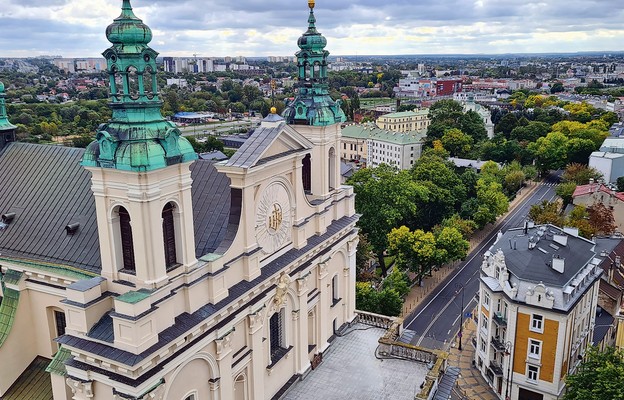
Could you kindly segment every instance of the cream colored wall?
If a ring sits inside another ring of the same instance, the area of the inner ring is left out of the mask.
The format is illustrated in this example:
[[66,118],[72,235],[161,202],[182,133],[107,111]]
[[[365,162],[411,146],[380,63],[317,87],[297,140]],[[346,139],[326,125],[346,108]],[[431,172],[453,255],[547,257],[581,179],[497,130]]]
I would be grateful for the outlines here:
[[586,207],[590,206],[598,202],[603,204],[607,207],[613,207],[613,214],[617,230],[620,232],[624,232],[624,202],[619,200],[615,197],[603,192],[598,192],[580,196],[576,196],[573,200],[573,205],[580,205]]
[[365,139],[357,139],[345,137],[343,136],[341,139],[340,149],[339,153],[341,158],[348,161],[352,160],[356,160],[362,158],[366,158],[368,153],[367,140]]

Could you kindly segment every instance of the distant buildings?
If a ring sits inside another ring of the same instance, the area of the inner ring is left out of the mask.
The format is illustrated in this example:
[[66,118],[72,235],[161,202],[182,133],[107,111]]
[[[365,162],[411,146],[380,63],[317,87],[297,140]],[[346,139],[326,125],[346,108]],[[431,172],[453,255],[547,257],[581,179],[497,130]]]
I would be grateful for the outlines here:
[[408,77],[400,79],[398,86],[394,90],[397,97],[402,98],[428,98],[442,96],[452,96],[454,93],[461,92],[463,83],[462,79],[458,78],[424,78],[409,76]]
[[56,58],[51,61],[57,68],[66,73],[98,73],[106,70],[107,67],[105,58]]
[[594,168],[602,173],[605,181],[611,183],[616,182],[617,178],[624,175],[624,137],[616,136],[606,138],[598,151],[591,153],[589,161],[589,166]]
[[373,124],[364,124],[360,125],[350,125],[343,128],[342,133],[340,156],[345,160],[365,161],[367,166],[376,167],[384,163],[400,169],[408,169],[412,167],[415,161],[419,159],[421,154],[426,131],[395,132],[382,129]]
[[163,67],[165,72],[178,73],[199,73],[224,72],[228,70],[235,71],[256,72],[260,73],[261,69],[257,66],[247,64],[245,57],[239,56],[237,57],[226,57],[220,60],[214,58],[198,57],[163,57]]
[[387,114],[380,116],[377,120],[377,125],[379,128],[396,132],[405,132],[426,130],[431,122],[428,116],[430,110],[426,109],[417,109],[413,111],[401,112]]
[[592,344],[599,289],[600,277],[603,272],[599,266],[602,252],[609,252],[622,240],[610,239],[593,242],[578,236],[573,232],[548,225],[509,230],[499,238],[495,245],[486,253],[481,270],[475,364],[499,398],[557,400],[565,389],[565,377],[575,372],[588,346]]
[[613,215],[615,220],[616,228],[619,232],[624,232],[624,193],[619,193],[612,190],[603,184],[599,183],[589,183],[591,184],[577,186],[573,194],[573,204],[576,205],[587,207],[591,206],[597,203],[602,203],[604,206],[613,210]]

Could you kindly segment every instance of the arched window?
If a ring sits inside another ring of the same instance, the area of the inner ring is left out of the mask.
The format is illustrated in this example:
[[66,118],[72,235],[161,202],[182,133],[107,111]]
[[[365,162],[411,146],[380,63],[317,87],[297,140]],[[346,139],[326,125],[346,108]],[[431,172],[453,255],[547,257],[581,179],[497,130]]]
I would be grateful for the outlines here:
[[139,91],[140,93],[139,84],[139,76],[137,72],[137,67],[131,66],[127,68],[126,79],[127,94],[129,94],[130,98],[135,100],[139,98]]
[[304,157],[302,164],[302,173],[303,187],[304,191],[308,193],[311,192],[311,156],[312,155],[308,154]]
[[320,78],[320,64],[317,62],[315,62],[313,66],[313,75],[314,79],[316,79]]
[[127,210],[123,207],[119,207],[118,209],[120,234],[121,238],[122,258],[123,272],[134,274],[136,271],[135,256],[134,254],[133,239],[130,216]]
[[175,238],[174,217],[173,212],[175,208],[174,204],[170,202],[166,204],[162,212],[164,245],[165,253],[165,263],[167,270],[177,265],[176,245]]
[[143,82],[145,95],[150,99],[153,99],[156,94],[156,90],[154,84],[156,81],[151,66],[147,66],[143,74]]
[[332,302],[334,306],[340,299],[339,298],[338,278],[338,275],[335,275],[332,279]]

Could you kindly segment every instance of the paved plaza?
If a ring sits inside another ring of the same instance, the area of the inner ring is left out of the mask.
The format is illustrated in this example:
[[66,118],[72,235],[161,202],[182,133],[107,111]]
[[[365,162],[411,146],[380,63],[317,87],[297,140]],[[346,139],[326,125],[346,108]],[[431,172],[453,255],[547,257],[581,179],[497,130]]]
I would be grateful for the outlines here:
[[377,359],[374,354],[378,344],[378,339],[386,332],[382,329],[356,324],[344,336],[336,338],[332,345],[325,354],[323,363],[315,370],[310,372],[302,381],[296,383],[283,399],[292,400],[314,400],[319,399],[330,400],[334,399],[371,400],[389,399],[396,400],[413,400],[415,395],[420,391],[420,386],[424,381],[428,370],[426,365],[418,362],[394,359]]

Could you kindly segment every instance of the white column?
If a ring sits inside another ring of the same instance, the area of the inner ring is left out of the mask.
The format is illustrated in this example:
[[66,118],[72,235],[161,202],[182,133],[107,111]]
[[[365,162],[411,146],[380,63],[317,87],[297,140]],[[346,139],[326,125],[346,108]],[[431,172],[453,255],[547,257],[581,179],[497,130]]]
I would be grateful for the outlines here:
[[248,316],[249,331],[248,332],[251,337],[250,342],[252,351],[251,356],[251,367],[250,386],[249,391],[253,399],[264,399],[264,377],[266,368],[265,361],[265,357],[262,340],[263,314],[261,310],[255,313]]

